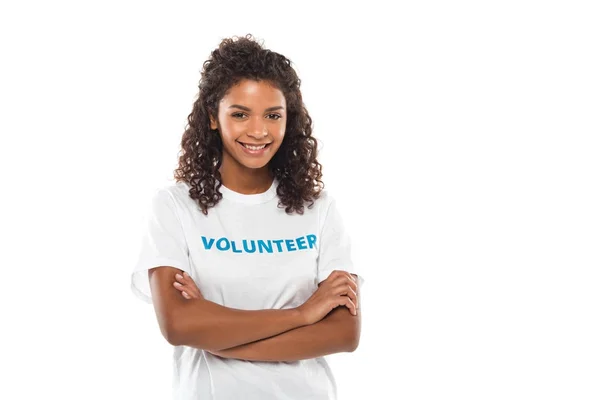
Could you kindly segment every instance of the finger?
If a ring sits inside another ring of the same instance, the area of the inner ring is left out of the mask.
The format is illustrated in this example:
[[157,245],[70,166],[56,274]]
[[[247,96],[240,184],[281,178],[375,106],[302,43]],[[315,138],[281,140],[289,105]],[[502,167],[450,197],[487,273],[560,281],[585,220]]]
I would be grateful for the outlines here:
[[185,293],[192,298],[199,298],[200,296],[197,290],[195,290],[195,287],[191,287],[188,285],[183,285],[178,282],[174,282],[173,284],[175,288]]
[[335,280],[333,286],[335,287],[342,286],[346,286],[350,285],[355,292],[357,292],[358,288],[358,286],[356,282],[352,279],[351,279],[346,275],[342,275],[344,276],[340,276],[336,281]]
[[354,290],[357,291],[358,286],[358,282],[357,281],[352,275],[353,274],[348,273],[348,277],[352,285]]
[[351,280],[356,282],[357,280],[352,274],[346,271],[342,270],[334,270],[330,275],[334,275],[336,278],[340,276],[346,276]]
[[347,281],[340,284],[332,289],[332,292],[337,295],[352,295],[356,296],[356,292],[349,283]]
[[191,277],[187,272],[183,272],[183,275],[179,274],[176,274],[175,277],[181,286],[178,285],[174,283],[175,286],[179,289],[185,288],[189,294],[195,293],[199,295],[199,290],[197,286]]
[[349,308],[350,312],[354,315],[357,315],[357,311],[355,303],[348,297],[346,297],[347,301],[349,304],[345,305]]
[[200,297],[192,293],[186,291],[182,291],[182,295],[187,299],[197,299]]
[[183,283],[190,287],[197,288],[198,288],[198,286],[193,279],[187,272],[183,272],[183,278],[182,283]]
[[186,273],[188,272],[183,272],[183,274],[176,274],[175,276],[176,280],[185,285],[190,285],[188,284],[195,285],[195,283],[189,274]]
[[344,306],[348,308],[351,314],[356,315],[357,312],[354,303],[349,297],[345,296],[338,296],[337,299],[337,305]]
[[188,283],[192,283],[195,284],[195,283],[191,277],[187,272],[183,272],[183,281]]
[[339,281],[349,282],[355,287],[357,286],[357,282],[352,275],[353,274],[348,273],[344,273],[339,276]]
[[358,289],[358,277],[353,275],[352,273],[347,273],[348,278],[352,283],[352,285],[355,291],[359,290]]
[[357,308],[358,308],[358,297],[357,292],[354,291],[350,286],[346,284],[345,286],[341,286],[335,290],[337,291],[333,292],[337,295],[344,295],[349,297],[353,301]]
[[355,290],[358,296],[358,293],[360,293],[360,290],[359,277],[358,275],[352,275],[356,284],[356,288]]
[[348,287],[349,291],[348,295],[354,303],[356,308],[358,309],[359,308],[358,301],[358,296],[356,292],[350,287]]
[[194,298],[199,298],[201,297],[201,293],[199,291],[195,286],[191,287],[187,286],[186,288],[186,292]]

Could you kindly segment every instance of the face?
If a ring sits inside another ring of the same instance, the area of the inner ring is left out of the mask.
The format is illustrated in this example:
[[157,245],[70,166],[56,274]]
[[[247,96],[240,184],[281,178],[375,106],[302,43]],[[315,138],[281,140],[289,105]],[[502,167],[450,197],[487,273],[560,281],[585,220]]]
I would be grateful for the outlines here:
[[233,86],[220,102],[218,106],[218,122],[211,116],[211,129],[219,129],[223,144],[223,165],[237,164],[238,167],[253,169],[259,169],[265,167],[278,150],[284,138],[286,125],[286,103],[284,95],[281,91],[265,81],[242,80],[237,85]]

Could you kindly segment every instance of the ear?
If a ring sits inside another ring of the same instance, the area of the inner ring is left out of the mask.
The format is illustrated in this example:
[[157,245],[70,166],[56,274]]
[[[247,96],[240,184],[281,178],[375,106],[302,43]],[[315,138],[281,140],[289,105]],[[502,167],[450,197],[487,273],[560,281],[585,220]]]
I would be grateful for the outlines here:
[[210,123],[210,129],[212,130],[216,130],[217,128],[217,123],[215,118],[211,115],[209,115]]

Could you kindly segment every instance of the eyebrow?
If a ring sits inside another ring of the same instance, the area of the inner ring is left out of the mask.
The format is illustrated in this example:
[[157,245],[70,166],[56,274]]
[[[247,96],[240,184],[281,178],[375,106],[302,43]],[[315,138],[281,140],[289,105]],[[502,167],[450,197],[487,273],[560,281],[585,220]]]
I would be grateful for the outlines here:
[[[234,104],[228,107],[231,108],[237,108],[241,109],[245,111],[251,112],[252,111],[250,108],[240,105]],[[275,107],[270,107],[265,110],[266,111],[274,111],[280,109],[284,110],[283,109],[285,108],[282,106],[273,106]]]

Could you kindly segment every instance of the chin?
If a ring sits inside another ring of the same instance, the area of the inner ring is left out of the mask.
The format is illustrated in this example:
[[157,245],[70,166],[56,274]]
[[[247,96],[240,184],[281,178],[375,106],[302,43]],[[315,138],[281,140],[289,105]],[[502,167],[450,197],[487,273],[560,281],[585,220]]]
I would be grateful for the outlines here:
[[270,160],[265,161],[267,162],[240,162],[240,160],[238,160],[239,163],[245,167],[249,169],[261,169],[267,167],[270,161]]

